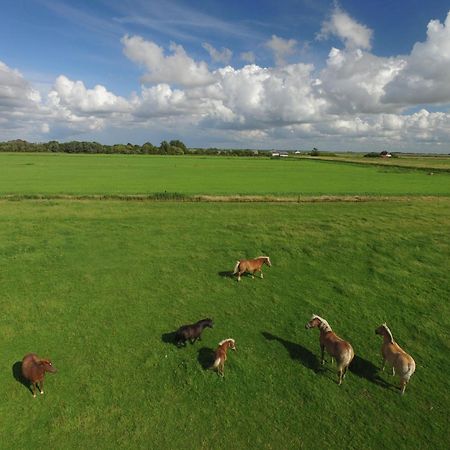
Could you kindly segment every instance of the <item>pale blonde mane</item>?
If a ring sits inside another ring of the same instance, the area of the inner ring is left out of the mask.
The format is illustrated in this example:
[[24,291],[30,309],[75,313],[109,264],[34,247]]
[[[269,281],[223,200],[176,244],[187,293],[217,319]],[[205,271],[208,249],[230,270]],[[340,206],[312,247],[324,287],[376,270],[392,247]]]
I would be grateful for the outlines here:
[[270,261],[270,258],[267,256],[259,256],[256,258],[254,259],[265,259]]
[[394,341],[394,339],[392,333],[386,323],[385,324],[384,322],[382,326],[384,327],[390,338],[390,342],[393,343]]
[[228,339],[225,339],[220,342],[219,343],[218,345],[220,346],[227,342],[231,341],[234,345],[235,344],[235,340],[231,338],[226,338]]
[[317,319],[320,321],[319,329],[326,332],[331,331],[332,331],[332,329],[328,322],[320,316],[313,314],[312,319],[310,320]]

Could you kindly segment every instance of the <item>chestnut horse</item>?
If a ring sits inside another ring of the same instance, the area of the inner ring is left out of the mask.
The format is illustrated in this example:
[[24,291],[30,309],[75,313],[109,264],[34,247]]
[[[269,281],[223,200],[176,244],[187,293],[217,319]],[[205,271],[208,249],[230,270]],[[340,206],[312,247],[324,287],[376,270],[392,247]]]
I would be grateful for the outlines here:
[[53,367],[51,361],[47,359],[43,359],[39,357],[34,353],[30,353],[25,355],[22,361],[22,373],[23,377],[31,383],[33,397],[37,397],[36,396],[35,388],[37,384],[40,394],[44,394],[43,386],[44,382],[45,372],[55,373],[57,369]]
[[383,336],[383,343],[381,348],[381,352],[383,360],[382,368],[383,372],[387,361],[392,367],[392,375],[398,374],[400,378],[400,384],[401,394],[403,395],[410,378],[415,370],[415,360],[408,354],[395,342],[392,334],[386,323],[385,323],[376,328],[375,333]]
[[317,315],[313,315],[310,321],[305,326],[306,329],[318,327],[320,330],[320,337],[319,339],[321,351],[321,364],[324,364],[324,351],[325,349],[330,356],[336,360],[337,364],[337,368],[339,376],[339,380],[338,384],[341,385],[347,371],[348,367],[353,359],[354,353],[352,346],[347,342],[339,337],[332,331],[331,327],[326,320]]
[[263,278],[262,267],[265,264],[271,268],[271,262],[269,256],[261,256],[255,259],[241,260],[237,261],[232,275],[237,274],[239,282],[243,273],[247,272],[252,274],[252,278],[254,278],[254,273],[258,271],[260,272],[260,277]]
[[212,368],[217,369],[219,375],[223,377],[224,375],[224,364],[227,358],[227,350],[230,348],[235,351],[237,350],[235,344],[235,339],[229,338],[219,342],[217,350],[215,352],[215,359]]

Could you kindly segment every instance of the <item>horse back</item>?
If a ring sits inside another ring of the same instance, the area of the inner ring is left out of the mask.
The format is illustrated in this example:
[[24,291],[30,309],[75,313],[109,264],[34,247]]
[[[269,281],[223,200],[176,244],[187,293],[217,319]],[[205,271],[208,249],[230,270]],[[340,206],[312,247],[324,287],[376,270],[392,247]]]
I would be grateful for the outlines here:
[[338,363],[342,363],[346,365],[350,364],[354,356],[354,351],[350,343],[337,336],[334,332],[330,332],[325,335],[324,343],[328,353],[335,358]]
[[22,375],[27,379],[33,382],[40,380],[44,377],[45,371],[39,363],[39,359],[37,355],[33,353],[30,353],[25,356],[22,361]]

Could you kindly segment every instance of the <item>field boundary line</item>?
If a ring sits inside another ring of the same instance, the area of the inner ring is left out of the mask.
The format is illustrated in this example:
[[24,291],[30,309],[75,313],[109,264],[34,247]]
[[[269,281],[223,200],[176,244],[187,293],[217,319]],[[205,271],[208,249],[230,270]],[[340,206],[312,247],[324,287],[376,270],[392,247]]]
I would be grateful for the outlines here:
[[302,195],[293,196],[259,195],[189,195],[177,193],[156,193],[152,194],[38,194],[0,194],[0,200],[15,201],[40,201],[57,200],[80,201],[100,201],[107,200],[130,201],[165,202],[199,202],[222,203],[305,203],[328,202],[387,202],[391,201],[400,202],[406,202],[415,200],[430,201],[435,201],[441,199],[448,199],[450,195],[336,195],[318,195],[314,196]]

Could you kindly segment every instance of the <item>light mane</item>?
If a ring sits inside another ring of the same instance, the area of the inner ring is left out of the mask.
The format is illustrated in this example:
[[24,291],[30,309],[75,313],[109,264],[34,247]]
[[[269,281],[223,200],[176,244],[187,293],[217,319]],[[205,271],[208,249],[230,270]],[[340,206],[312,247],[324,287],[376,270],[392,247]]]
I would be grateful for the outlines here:
[[259,256],[256,258],[254,259],[265,259],[269,260],[270,258],[267,256]]
[[310,320],[317,319],[320,321],[319,329],[326,332],[331,331],[332,331],[332,329],[328,322],[320,316],[313,314],[312,319]]
[[393,343],[394,341],[394,339],[392,333],[386,323],[385,323],[382,325],[388,334],[390,339],[390,342]]
[[219,343],[218,345],[220,346],[227,342],[232,341],[234,345],[235,341],[235,340],[231,338],[226,338],[228,339],[225,339],[220,342]]

